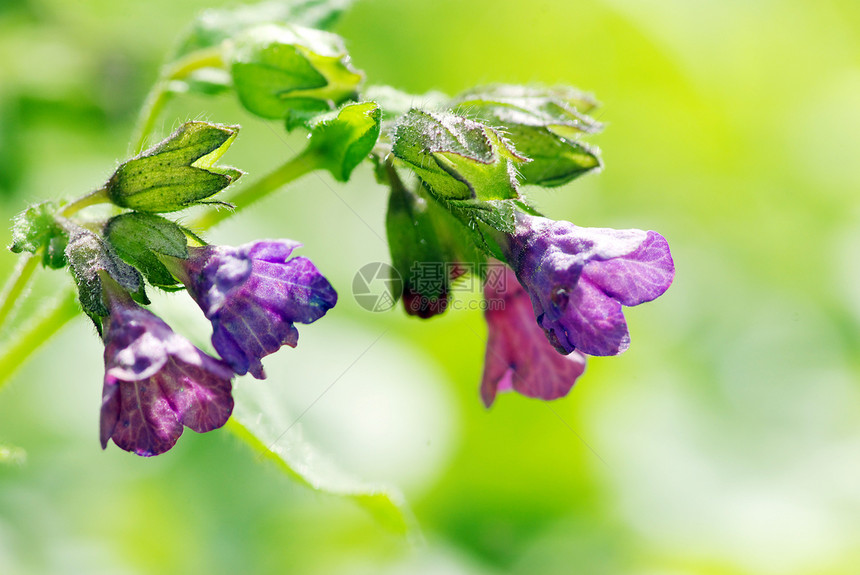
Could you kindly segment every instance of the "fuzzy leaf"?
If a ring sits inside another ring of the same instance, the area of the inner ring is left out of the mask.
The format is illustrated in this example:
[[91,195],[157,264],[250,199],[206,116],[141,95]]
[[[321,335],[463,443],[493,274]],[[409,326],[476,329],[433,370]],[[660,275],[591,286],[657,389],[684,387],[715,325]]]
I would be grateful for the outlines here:
[[454,114],[442,112],[434,113],[413,109],[400,119],[393,133],[393,152],[396,157],[407,164],[435,195],[447,199],[464,200],[468,199],[495,200],[518,198],[516,165],[529,161],[521,155],[495,130],[485,125]]
[[188,255],[186,235],[178,225],[171,221],[155,215],[136,212],[132,212],[112,218],[105,229],[105,236],[123,260],[138,269],[153,286],[169,288],[175,286],[178,282],[159,259],[156,254],[160,254],[185,259]]
[[348,180],[352,172],[359,163],[368,157],[379,137],[381,114],[379,107],[372,101],[355,104],[348,104],[337,112],[318,118],[311,128],[311,134],[307,152],[323,157],[322,166],[329,170],[336,180],[344,182]]
[[524,182],[548,187],[561,185],[579,176],[602,167],[599,149],[577,140],[583,135],[601,131],[602,125],[580,111],[578,106],[589,110],[597,104],[587,96],[572,89],[542,89],[503,85],[474,90],[456,98],[453,110],[498,128],[511,140],[518,151],[529,157],[532,161],[520,167]]
[[59,208],[55,202],[43,202],[31,206],[16,216],[13,221],[12,234],[12,242],[9,248],[13,253],[29,252],[34,254],[43,248],[42,260],[44,266],[56,269],[66,266],[65,248],[68,241],[68,233],[54,220]]
[[305,119],[321,112],[335,109],[340,104],[356,98],[363,75],[351,67],[342,39],[335,34],[294,25],[264,25],[246,31],[232,43],[228,59],[235,89],[243,106],[256,115],[274,119],[287,118],[288,128],[299,124]]
[[[352,4],[353,0],[277,0],[247,5],[206,10],[197,17],[181,40],[172,60],[178,60],[194,52],[222,48],[226,42],[247,30],[265,24],[294,24],[324,30],[330,29],[346,9]],[[194,92],[208,94],[215,94],[231,89],[230,74],[219,68],[204,68],[195,71],[188,77],[171,83],[171,88],[178,92]]]

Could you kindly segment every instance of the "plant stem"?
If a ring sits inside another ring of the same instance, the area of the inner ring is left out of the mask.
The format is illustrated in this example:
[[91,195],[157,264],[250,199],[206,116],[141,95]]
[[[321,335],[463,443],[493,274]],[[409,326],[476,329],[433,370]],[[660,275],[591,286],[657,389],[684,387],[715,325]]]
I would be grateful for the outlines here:
[[80,312],[74,292],[66,291],[55,305],[53,309],[46,314],[7,339],[8,346],[0,350],[0,390],[11,376],[32,354],[36,349],[48,340],[69,321],[77,316]]
[[38,265],[39,259],[36,255],[28,255],[21,258],[16,268],[4,287],[0,301],[0,329],[2,329],[5,321],[14,307],[14,305],[18,298],[24,291]]
[[322,157],[314,153],[310,153],[306,150],[293,158],[281,166],[237,193],[229,202],[237,204],[233,210],[225,210],[211,211],[203,215],[192,224],[191,229],[207,230],[246,207],[256,202],[290,182],[295,180],[319,167]]
[[223,67],[224,63],[219,47],[197,50],[185,56],[177,61],[162,68],[159,78],[149,93],[141,109],[134,132],[135,150],[135,156],[142,151],[148,136],[152,131],[161,112],[172,94],[169,88],[170,82],[184,78],[196,70],[211,67]]
[[107,187],[103,187],[77,199],[68,204],[59,212],[59,216],[66,218],[89,206],[101,203],[106,203],[110,202],[110,198],[108,196]]

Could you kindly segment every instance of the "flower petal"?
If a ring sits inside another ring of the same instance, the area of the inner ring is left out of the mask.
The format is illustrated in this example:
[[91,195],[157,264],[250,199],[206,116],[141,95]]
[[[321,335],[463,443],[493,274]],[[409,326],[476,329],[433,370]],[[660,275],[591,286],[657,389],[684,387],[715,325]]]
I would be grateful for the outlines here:
[[583,273],[588,279],[605,293],[626,306],[633,306],[656,299],[668,289],[674,277],[674,265],[667,242],[664,237],[654,231],[648,231],[646,240],[633,252],[604,261],[594,261],[586,265]]
[[203,361],[200,365],[172,361],[167,370],[170,376],[162,379],[160,383],[162,392],[168,400],[180,423],[200,433],[216,429],[224,425],[231,415],[234,403],[231,393],[230,377],[234,374],[225,364],[201,353]]
[[166,397],[161,392],[159,383],[160,375],[151,379],[132,383],[123,382],[118,384],[120,403],[119,417],[111,436],[115,444],[125,450],[144,456],[151,456],[163,453],[172,448],[182,433],[183,428]]
[[582,276],[563,308],[563,314],[554,319],[548,314],[544,313],[538,317],[538,323],[546,330],[547,337],[559,353],[567,354],[577,350],[588,355],[601,356],[608,356],[620,354],[628,349],[630,341],[627,325],[622,310],[621,304],[605,294],[586,278]]
[[577,379],[585,371],[585,358],[579,351],[562,356],[550,344],[535,320],[528,295],[518,282],[513,273],[508,270],[498,289],[489,283],[485,284],[485,296],[487,304],[488,339],[481,388],[482,399],[488,407],[493,403],[497,393],[513,390],[525,396],[547,400],[556,399],[567,395]]

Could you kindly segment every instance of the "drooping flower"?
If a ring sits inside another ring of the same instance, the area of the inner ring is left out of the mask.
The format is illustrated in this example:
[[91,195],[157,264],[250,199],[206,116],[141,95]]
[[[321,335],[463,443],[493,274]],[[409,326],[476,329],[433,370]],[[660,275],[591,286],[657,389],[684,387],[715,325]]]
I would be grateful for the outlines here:
[[487,408],[494,402],[497,393],[514,390],[525,396],[547,400],[556,399],[567,395],[577,379],[585,370],[585,357],[577,350],[565,355],[559,354],[547,340],[535,319],[529,297],[510,269],[505,268],[504,275],[486,283],[484,288],[486,307],[485,315],[488,325],[488,338],[480,393]]
[[166,323],[150,312],[140,307],[118,286],[107,280],[105,294],[110,315],[103,319],[105,373],[100,428],[101,445],[105,448],[109,439],[122,449],[144,456],[158,455],[172,448],[182,433],[184,425],[200,433],[213,430],[224,425],[231,415],[234,403],[231,393],[231,380],[235,373],[227,364],[204,353],[183,337],[175,333]]
[[189,247],[189,257],[185,260],[171,258],[167,265],[182,283],[213,325],[212,345],[238,375],[249,372],[259,380],[266,377],[260,360],[285,345],[296,347],[299,334],[294,323],[311,323],[322,317],[337,301],[337,292],[309,259],[302,257],[288,259],[294,249],[302,244],[289,240],[274,240],[248,243],[238,247],[218,246]]
[[516,230],[509,238],[506,248],[508,260],[531,299],[536,319],[555,348],[564,355],[578,349],[582,353],[599,356],[616,355],[628,349],[630,338],[621,306],[633,306],[656,299],[667,290],[674,277],[674,265],[666,239],[654,231],[583,228],[568,222],[518,214]]

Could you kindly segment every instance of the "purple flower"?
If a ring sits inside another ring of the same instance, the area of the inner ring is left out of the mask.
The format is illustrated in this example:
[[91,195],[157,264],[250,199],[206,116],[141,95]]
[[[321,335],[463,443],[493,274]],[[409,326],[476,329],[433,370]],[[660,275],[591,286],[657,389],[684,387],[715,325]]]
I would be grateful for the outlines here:
[[556,399],[567,395],[577,379],[585,370],[586,357],[577,351],[561,356],[549,343],[535,320],[528,296],[511,271],[505,267],[505,274],[495,282],[487,282],[484,289],[487,306],[485,314],[488,325],[488,339],[480,394],[487,408],[494,402],[497,393],[514,390],[525,396],[547,400]]
[[213,325],[212,345],[236,373],[242,375],[249,372],[258,379],[266,378],[260,359],[276,351],[283,345],[297,346],[298,332],[293,323],[313,323],[336,304],[338,294],[311,261],[302,257],[287,259],[300,244],[289,240],[252,242],[238,247],[216,246],[190,247],[188,260],[173,260],[172,270],[183,283]]
[[172,448],[186,426],[200,433],[210,431],[224,425],[230,417],[234,405],[231,393],[231,379],[234,374],[227,364],[202,352],[183,337],[175,333],[165,322],[136,304],[117,285],[115,290],[106,290],[110,315],[104,319],[105,373],[100,428],[101,445],[105,448],[109,439],[122,449],[144,456],[158,455]]
[[652,231],[582,228],[567,222],[519,214],[515,233],[510,236],[507,248],[508,260],[531,299],[535,316],[552,344],[562,354],[576,350],[589,355],[603,356],[619,354],[628,348],[630,339],[621,306],[633,306],[655,299],[666,291],[674,278],[674,265],[667,242],[662,236]]

